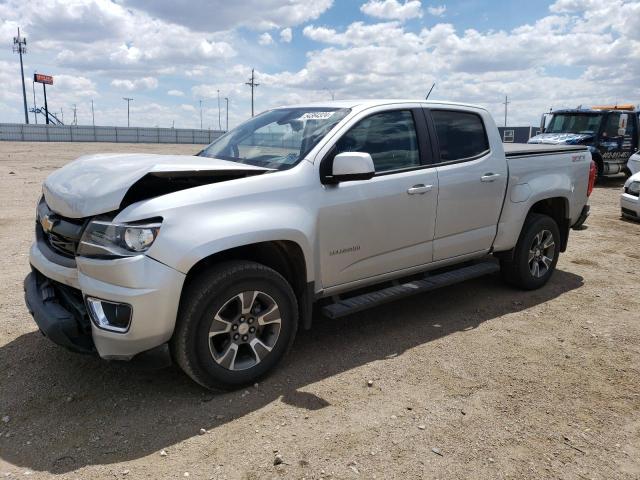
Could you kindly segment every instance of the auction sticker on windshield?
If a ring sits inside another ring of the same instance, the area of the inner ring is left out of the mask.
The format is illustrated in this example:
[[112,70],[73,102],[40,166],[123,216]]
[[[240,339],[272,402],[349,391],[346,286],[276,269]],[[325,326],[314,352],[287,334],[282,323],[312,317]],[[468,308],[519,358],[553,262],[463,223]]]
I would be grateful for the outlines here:
[[302,120],[325,120],[330,118],[335,112],[333,111],[320,111],[318,112],[308,112],[304,114],[299,118]]

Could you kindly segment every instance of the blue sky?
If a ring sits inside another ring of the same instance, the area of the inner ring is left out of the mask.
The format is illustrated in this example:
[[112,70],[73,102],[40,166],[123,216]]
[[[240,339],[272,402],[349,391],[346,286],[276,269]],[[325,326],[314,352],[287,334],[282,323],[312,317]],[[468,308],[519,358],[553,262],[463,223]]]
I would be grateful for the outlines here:
[[[126,124],[126,104],[121,97],[133,97],[131,119],[134,126],[199,127],[199,100],[203,101],[204,128],[218,128],[217,92],[230,99],[230,126],[246,119],[250,112],[250,89],[244,85],[253,66],[257,74],[256,111],[279,105],[335,98],[378,97],[422,97],[433,82],[437,83],[432,98],[481,104],[489,108],[499,123],[503,122],[503,101],[506,94],[510,99],[510,124],[536,124],[542,110],[617,101],[640,103],[640,2],[621,0],[489,1],[349,0],[240,0],[235,2],[203,0],[45,0],[38,2],[0,0],[0,36],[6,47],[0,53],[0,122],[23,121],[18,58],[11,51],[11,41],[19,25],[29,41],[25,64],[29,104],[34,103],[30,79],[34,71],[55,75],[55,85],[47,91],[51,110],[64,112],[65,122],[70,124],[76,104],[79,124],[91,124],[90,103],[94,101],[97,124]],[[43,104],[39,87],[36,104]]]

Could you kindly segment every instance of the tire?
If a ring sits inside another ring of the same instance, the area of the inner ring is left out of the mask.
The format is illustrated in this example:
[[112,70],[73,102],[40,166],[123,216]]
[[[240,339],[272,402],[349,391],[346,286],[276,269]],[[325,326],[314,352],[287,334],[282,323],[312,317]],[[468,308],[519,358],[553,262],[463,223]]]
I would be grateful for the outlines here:
[[[546,284],[553,274],[559,257],[560,247],[560,233],[557,225],[553,218],[542,214],[531,213],[527,217],[511,259],[501,259],[501,271],[503,278],[507,283],[526,290],[532,290],[540,288]],[[533,255],[533,260],[529,255]]]
[[233,261],[220,264],[202,273],[191,281],[183,293],[174,334],[170,342],[170,349],[174,360],[187,375],[204,387],[211,390],[231,390],[255,383],[269,373],[287,353],[293,342],[298,328],[298,310],[297,301],[291,286],[279,273],[263,265],[247,261]]

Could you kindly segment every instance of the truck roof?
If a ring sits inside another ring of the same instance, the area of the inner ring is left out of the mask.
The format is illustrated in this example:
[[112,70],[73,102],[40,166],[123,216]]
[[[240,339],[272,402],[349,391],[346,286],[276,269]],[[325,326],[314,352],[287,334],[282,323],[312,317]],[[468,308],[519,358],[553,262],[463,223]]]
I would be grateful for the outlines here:
[[637,113],[633,109],[609,108],[579,108],[574,109],[561,109],[555,110],[551,112],[552,114],[561,113],[574,113],[591,114],[612,113],[610,112],[619,113]]
[[345,100],[337,100],[305,103],[292,105],[283,105],[277,108],[290,108],[311,107],[342,108],[369,107],[400,103],[417,103],[431,105],[458,106],[486,110],[485,108],[478,105],[454,102],[434,100],[414,99],[347,99]]

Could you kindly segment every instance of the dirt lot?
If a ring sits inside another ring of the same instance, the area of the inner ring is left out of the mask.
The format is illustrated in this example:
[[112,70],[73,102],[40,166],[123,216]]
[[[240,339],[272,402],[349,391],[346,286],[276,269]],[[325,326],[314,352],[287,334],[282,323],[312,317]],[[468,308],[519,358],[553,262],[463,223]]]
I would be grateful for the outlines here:
[[[527,293],[508,288],[495,276],[405,300],[335,322],[318,317],[311,331],[300,333],[292,353],[277,372],[258,386],[229,394],[211,394],[194,385],[161,355],[146,355],[128,364],[111,363],[66,352],[41,336],[23,304],[22,281],[29,269],[27,251],[32,240],[35,206],[43,179],[51,171],[83,153],[106,151],[191,153],[198,149],[191,146],[0,143],[0,246],[1,256],[0,339],[0,477],[129,478],[379,478],[495,478],[640,479],[640,225],[619,219],[618,198],[622,180],[610,180],[595,190],[588,230],[572,232],[568,252],[561,256],[556,275],[544,289]],[[284,464],[273,466],[276,451],[282,455]]]

